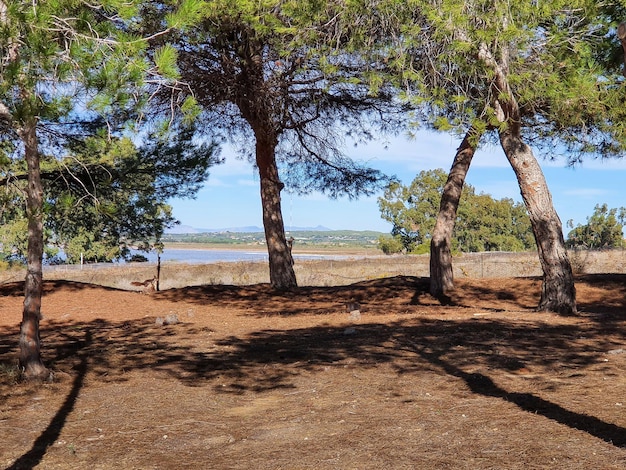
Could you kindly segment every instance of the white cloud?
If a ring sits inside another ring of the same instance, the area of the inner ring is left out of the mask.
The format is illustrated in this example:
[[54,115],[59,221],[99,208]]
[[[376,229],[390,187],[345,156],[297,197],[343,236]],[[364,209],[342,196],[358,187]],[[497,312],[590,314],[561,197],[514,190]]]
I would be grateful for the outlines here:
[[[356,159],[363,160],[373,163],[379,163],[402,164],[404,169],[416,173],[423,170],[442,168],[447,171],[451,166],[461,139],[444,133],[421,132],[414,138],[399,136],[391,139],[387,142],[374,141],[348,150],[348,155]],[[472,163],[472,167],[489,168],[501,168],[510,166],[501,149],[495,146],[485,144],[478,149]]]
[[221,179],[213,176],[214,175],[210,175],[208,179],[204,184],[203,186],[206,188],[215,187],[229,187],[232,186]]
[[237,179],[236,185],[241,186],[252,187],[256,187],[260,184],[258,180],[250,179]]
[[626,159],[596,159],[588,158],[581,164],[573,168],[576,170],[580,169],[582,171],[586,169],[601,170],[608,170],[612,171],[617,170],[626,170]]
[[591,198],[595,198],[599,196],[604,196],[610,194],[610,191],[605,189],[595,188],[573,188],[575,189],[564,190],[563,193],[564,195],[577,197],[582,198],[590,199]]
[[210,169],[210,178],[224,176],[238,176],[243,175],[250,177],[255,174],[255,170],[249,162],[236,157],[234,153],[226,146],[221,154],[225,157],[224,163],[215,166]]

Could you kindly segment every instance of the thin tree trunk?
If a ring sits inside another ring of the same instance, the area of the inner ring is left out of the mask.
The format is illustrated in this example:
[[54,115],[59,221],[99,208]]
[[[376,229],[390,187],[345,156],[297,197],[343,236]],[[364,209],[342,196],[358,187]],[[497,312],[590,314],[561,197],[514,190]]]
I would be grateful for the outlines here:
[[284,185],[279,179],[277,163],[275,157],[275,142],[257,133],[256,152],[256,159],[260,177],[261,200],[262,204],[264,228],[269,258],[270,280],[272,287],[279,289],[285,289],[297,287],[297,283],[290,250],[286,238],[281,206],[281,191]]
[[505,131],[500,133],[501,145],[516,175],[524,202],[528,211],[533,231],[537,244],[539,257],[543,271],[543,285],[538,310],[554,312],[565,315],[572,315],[577,313],[574,279],[572,268],[566,251],[561,221],[553,206],[551,195],[540,166],[535,157],[530,147],[523,142],[519,137]]
[[157,265],[156,284],[156,292],[160,291],[160,285],[161,265],[161,257],[160,255],[161,253],[159,249],[157,252]]
[[40,349],[40,336],[39,325],[41,313],[41,304],[43,288],[42,264],[43,254],[43,191],[40,172],[40,160],[36,130],[36,119],[30,119],[23,127],[20,132],[20,136],[23,140],[28,171],[27,199],[28,235],[27,262],[27,274],[25,280],[25,293],[23,315],[20,331],[19,348],[19,362],[26,378],[44,379],[49,376],[49,372],[42,363]]
[[447,292],[454,289],[454,283],[451,248],[451,241],[459,203],[466,176],[476,149],[479,137],[474,130],[470,129],[466,134],[457,151],[447,181],[444,186],[438,215],[432,236],[430,248],[430,294],[437,298],[444,298]]

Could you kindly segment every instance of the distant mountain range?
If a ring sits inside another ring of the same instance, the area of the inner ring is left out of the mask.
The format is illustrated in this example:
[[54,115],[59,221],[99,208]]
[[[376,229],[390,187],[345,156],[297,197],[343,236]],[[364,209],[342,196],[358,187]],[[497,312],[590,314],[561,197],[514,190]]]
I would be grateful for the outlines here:
[[[197,228],[186,225],[178,225],[165,231],[166,234],[182,234],[205,233],[222,233],[226,232],[245,233],[249,233],[264,232],[263,228],[256,226],[233,227],[216,229]],[[284,227],[288,231],[333,231],[333,230],[323,226],[319,225],[315,227]]]

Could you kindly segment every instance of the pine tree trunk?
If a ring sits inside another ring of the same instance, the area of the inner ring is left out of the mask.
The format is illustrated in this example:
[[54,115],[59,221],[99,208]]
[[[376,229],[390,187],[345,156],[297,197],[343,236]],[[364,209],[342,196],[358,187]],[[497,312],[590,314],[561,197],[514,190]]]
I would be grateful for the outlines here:
[[41,379],[49,378],[49,372],[42,363],[40,349],[40,336],[39,325],[41,313],[41,304],[43,288],[42,264],[43,254],[43,190],[40,172],[40,160],[36,130],[36,119],[30,119],[19,132],[25,146],[25,157],[28,169],[27,202],[28,232],[27,265],[27,274],[25,280],[25,293],[23,315],[20,331],[19,348],[19,362],[26,378]]
[[555,312],[564,315],[572,315],[577,313],[576,297],[573,272],[565,246],[561,221],[553,206],[551,195],[540,166],[533,154],[531,148],[518,137],[508,132],[500,132],[500,139],[502,147],[516,175],[524,202],[528,211],[538,249],[538,253],[543,271],[543,285],[538,310]]
[[522,120],[519,105],[508,82],[507,72],[509,60],[507,48],[500,50],[500,62],[497,61],[487,45],[482,43],[479,48],[478,58],[493,69],[494,77],[492,86],[495,99],[493,103],[498,121],[506,124],[506,128],[498,133],[502,148],[516,175],[522,196],[528,212],[538,249],[538,253],[543,272],[543,285],[538,311],[550,311],[566,315],[577,314],[576,297],[573,273],[565,246],[561,222],[554,208],[550,192],[541,169],[530,147],[523,142],[521,135]]
[[465,179],[475,152],[475,143],[478,139],[474,131],[470,130],[465,136],[456,153],[447,181],[444,186],[438,215],[432,236],[430,248],[430,294],[437,298],[444,298],[447,292],[454,289],[454,284],[451,247],[451,241],[455,223],[457,211]]
[[293,267],[292,256],[286,238],[281,206],[281,191],[284,185],[279,179],[277,163],[275,157],[275,140],[267,138],[259,133],[257,137],[256,148],[256,159],[260,177],[261,200],[262,204],[264,228],[269,258],[270,280],[272,287],[279,289],[287,289],[297,287],[297,281]]

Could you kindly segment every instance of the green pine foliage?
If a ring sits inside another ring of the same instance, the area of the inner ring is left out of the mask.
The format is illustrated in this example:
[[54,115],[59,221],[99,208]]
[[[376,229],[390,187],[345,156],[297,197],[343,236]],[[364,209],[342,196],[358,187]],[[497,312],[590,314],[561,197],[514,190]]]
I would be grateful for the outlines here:
[[[55,247],[64,249],[70,262],[78,261],[81,252],[87,261],[108,261],[125,255],[130,245],[152,246],[174,221],[166,200],[171,197],[192,197],[207,176],[209,166],[218,162],[215,144],[205,134],[202,143],[191,141],[194,105],[191,99],[184,103],[185,125],[170,128],[163,134],[149,133],[138,149],[129,136],[144,116],[147,84],[168,83],[178,77],[175,49],[165,44],[157,50],[152,62],[148,52],[149,39],[132,32],[143,1],[113,0],[87,3],[65,0],[51,2],[7,1],[0,0],[0,128],[0,180],[4,182],[0,195],[0,242],[3,253],[26,260],[28,247],[25,226],[29,216],[25,206],[24,188],[29,177],[24,160],[24,129],[36,122],[37,157],[44,197],[43,208],[30,211],[44,223],[42,236],[51,257]],[[196,18],[202,1],[182,1],[171,11],[166,24],[153,34],[162,35],[173,28],[183,28]]]
[[[384,174],[346,156],[342,148],[348,138],[359,142],[375,137],[372,129],[389,127],[392,120],[399,124],[399,116],[382,112],[382,108],[397,109],[399,103],[390,99],[392,88],[362,60],[351,35],[360,34],[347,19],[351,14],[370,21],[369,15],[362,12],[357,2],[270,0],[260,2],[245,0],[207,0],[197,7],[198,22],[189,27],[173,31],[154,40],[151,53],[155,62],[163,62],[163,72],[174,78],[180,74],[174,101],[195,118],[205,122],[236,145],[243,156],[254,162],[257,139],[267,140],[275,152],[281,181],[293,191],[304,193],[318,191],[333,197],[371,195],[388,181]],[[140,29],[149,33],[159,28],[177,2],[146,2],[141,11]],[[172,102],[171,90],[161,87],[156,92],[164,97],[159,104],[166,115]],[[378,97],[369,81],[376,84]],[[159,41],[168,44],[164,50]]]
[[[464,134],[471,128],[493,139],[497,136],[493,132],[518,124],[499,118],[496,101],[505,102],[509,99],[505,90],[496,90],[493,85],[495,67],[506,64],[503,71],[520,110],[524,139],[540,150],[547,159],[563,155],[572,164],[586,157],[607,157],[623,155],[626,142],[626,122],[623,104],[626,96],[621,67],[621,48],[616,36],[616,25],[626,18],[625,5],[584,0],[539,2],[480,0],[459,2],[454,0],[417,0],[412,2],[412,10],[400,9],[394,14],[387,11],[386,24],[395,47],[388,47],[391,77],[403,90],[402,96],[418,109],[415,115],[417,121],[439,131]],[[396,5],[395,0],[379,0],[378,12]]]
[[[46,256],[51,259],[61,249],[68,263],[78,263],[82,258],[84,262],[105,262],[128,257],[132,246],[149,250],[162,238],[164,231],[176,224],[171,208],[165,201],[173,197],[193,197],[208,176],[209,167],[220,162],[215,143],[194,144],[190,137],[192,129],[173,129],[168,135],[151,137],[138,149],[129,138],[112,139],[99,136],[91,136],[68,147],[68,154],[60,159],[49,158],[42,163],[45,196],[44,217]],[[16,259],[26,259],[26,221],[24,213],[24,200],[20,189],[25,183],[25,173],[14,169],[12,173],[12,193],[0,190],[0,212],[4,217],[0,232],[1,252]]]

